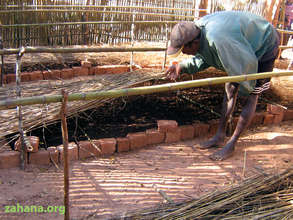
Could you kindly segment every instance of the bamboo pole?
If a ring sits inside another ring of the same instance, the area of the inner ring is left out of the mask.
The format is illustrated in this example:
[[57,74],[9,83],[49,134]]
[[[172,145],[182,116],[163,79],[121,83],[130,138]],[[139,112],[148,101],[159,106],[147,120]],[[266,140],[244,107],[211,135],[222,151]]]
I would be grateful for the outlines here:
[[282,32],[280,33],[293,34],[293,31],[281,29],[277,29],[277,31]]
[[63,153],[64,173],[64,201],[65,211],[64,220],[68,220],[70,219],[69,210],[69,171],[68,152],[68,132],[66,119],[67,111],[68,94],[63,90],[62,91],[62,102],[60,115],[61,117],[61,124],[63,147]]
[[[67,8],[69,7],[74,8],[79,7],[93,9],[100,8],[105,9],[109,8],[130,9],[140,9],[159,10],[166,10],[191,11],[195,11],[204,12],[208,10],[206,9],[198,9],[182,8],[158,7],[154,7],[136,6],[120,6],[98,5],[100,6],[94,5],[53,5],[38,5],[38,8]],[[36,6],[32,5],[25,5],[24,8],[33,8]],[[10,8],[13,8],[13,5],[11,5]],[[7,11],[13,11],[13,10],[4,10]],[[8,7],[9,9],[9,6]]]
[[293,48],[293,46],[279,46],[279,49],[288,49]]
[[119,25],[124,24],[133,24],[131,23],[138,24],[175,24],[179,22],[180,21],[134,21],[136,22],[130,21],[87,21],[83,21],[79,22],[65,22],[47,23],[42,23],[24,24],[18,24],[2,25],[2,28],[8,28],[27,27],[33,27],[48,26],[67,25],[82,25],[97,24],[95,25],[102,24],[115,24]]
[[[48,9],[50,10],[43,9],[45,10],[27,10],[9,11],[0,11],[0,14],[8,13],[10,14],[14,12],[15,13],[61,13],[59,12],[65,13],[72,12],[72,10],[54,10]],[[192,19],[195,17],[193,16],[188,16],[175,14],[170,14],[152,13],[148,13],[140,12],[141,15],[147,15],[163,17],[171,17],[188,18]],[[96,13],[113,14],[130,14],[130,15],[134,12],[130,12],[112,11],[98,11],[80,10],[76,10],[73,12],[79,12],[83,13],[88,12]]]
[[[25,49],[25,53],[73,53],[92,52],[131,52],[133,51],[138,52],[157,51],[164,51],[167,49],[164,47],[144,48],[138,48],[132,47],[134,48],[129,47],[109,48],[95,48],[97,47],[89,48],[56,48],[36,47],[26,47]],[[2,49],[4,50],[0,50],[0,55],[17,54],[19,50],[17,49]]]
[[[172,91],[180,89],[184,89],[203,86],[212,85],[223,84],[229,82],[240,82],[265,78],[284,76],[288,76],[293,75],[293,71],[283,71],[281,72],[273,72],[257,73],[246,75],[234,76],[218,77],[210,78],[173,83],[168,83],[159,85],[139,87],[133,88],[122,89],[118,89],[107,91],[103,91],[83,93],[75,93],[68,95],[68,101],[89,100],[93,100],[101,98],[115,98],[119,97],[128,96],[148,94],[161,92]],[[16,98],[3,100],[0,101],[0,110],[7,109],[22,105],[44,104],[60,102],[62,101],[62,95],[54,95],[52,96],[41,96],[27,97],[19,99]],[[164,78],[164,72],[160,75]]]

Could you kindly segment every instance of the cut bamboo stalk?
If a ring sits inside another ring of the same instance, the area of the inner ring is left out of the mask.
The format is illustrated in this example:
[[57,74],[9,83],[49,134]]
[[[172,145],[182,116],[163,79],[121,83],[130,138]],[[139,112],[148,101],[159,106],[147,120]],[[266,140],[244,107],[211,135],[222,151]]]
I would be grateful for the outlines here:
[[[251,80],[282,76],[288,76],[293,75],[293,71],[283,71],[281,72],[273,72],[257,73],[246,75],[234,76],[218,77],[186,81],[174,83],[168,83],[159,85],[139,87],[133,88],[121,89],[117,89],[106,91],[93,92],[83,93],[76,93],[68,95],[68,101],[88,100],[92,100],[102,98],[115,98],[119,97],[128,96],[148,94],[161,92],[172,91],[180,89],[184,89],[203,86],[209,85],[209,86],[213,85],[222,84],[229,82],[241,82]],[[54,95],[52,96],[40,96],[28,97],[17,99],[8,99],[0,101],[0,110],[12,108],[20,105],[25,106],[23,105],[43,104],[54,103],[62,101],[62,95]],[[157,76],[163,77],[165,76],[164,72]]]

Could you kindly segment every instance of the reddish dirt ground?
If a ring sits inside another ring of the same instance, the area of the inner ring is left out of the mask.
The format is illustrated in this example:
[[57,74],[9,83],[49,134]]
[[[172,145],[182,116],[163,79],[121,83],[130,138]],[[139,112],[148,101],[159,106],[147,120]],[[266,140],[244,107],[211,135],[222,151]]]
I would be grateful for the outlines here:
[[[109,157],[88,159],[84,161],[76,161],[70,164],[70,211],[71,219],[110,219],[118,216],[119,220],[129,212],[149,207],[153,207],[166,202],[158,191],[162,190],[175,202],[199,197],[206,193],[216,190],[222,190],[226,186],[239,183],[244,179],[258,173],[277,173],[292,165],[293,144],[293,128],[292,121],[286,121],[277,126],[262,126],[246,131],[238,142],[236,150],[232,157],[222,162],[211,161],[208,156],[218,149],[200,150],[195,146],[203,139],[198,139],[170,144],[162,144],[124,153],[118,153]],[[63,219],[62,209],[56,209],[56,211],[40,213],[5,213],[5,206],[12,206],[17,204],[24,206],[59,206],[63,206],[63,171],[53,166],[34,166],[30,165],[26,171],[22,171],[18,168],[0,170],[0,219]],[[91,61],[95,60],[100,64],[124,64],[129,62],[129,56],[110,57],[100,53],[100,57],[86,57]],[[151,56],[137,55],[135,62],[140,65],[147,64],[153,64],[155,60],[162,61],[162,54],[153,54]],[[58,65],[64,65],[64,56],[54,55],[49,59],[52,64],[60,61]],[[132,118],[136,125],[146,125],[146,121],[140,122],[143,116]],[[34,69],[39,66],[29,63],[26,68]],[[221,101],[217,99],[217,109],[219,109]],[[35,58],[27,57],[28,63]],[[75,54],[81,59],[79,54]]]
[[[264,172],[269,173],[276,173],[292,165],[293,144],[293,130],[292,121],[282,122],[279,126],[263,126],[249,130],[242,136],[232,157],[222,162],[211,161],[208,156],[218,149],[198,150],[195,145],[203,140],[198,139],[170,144],[161,144],[126,153],[121,153],[108,157],[73,162],[70,166],[70,214],[73,219],[108,219],[118,216],[122,217],[131,211],[148,207],[153,207],[166,202],[157,191],[163,190],[173,201],[180,201],[198,197],[206,193],[216,190],[220,190],[229,185],[238,183],[252,175]],[[30,166],[27,171],[22,171],[17,168],[0,170],[0,188],[1,192],[0,201],[0,219],[63,219],[63,215],[59,211],[52,213],[5,213],[5,206],[18,204],[23,206],[27,205],[48,206],[63,206],[63,172],[53,167],[36,167]]]

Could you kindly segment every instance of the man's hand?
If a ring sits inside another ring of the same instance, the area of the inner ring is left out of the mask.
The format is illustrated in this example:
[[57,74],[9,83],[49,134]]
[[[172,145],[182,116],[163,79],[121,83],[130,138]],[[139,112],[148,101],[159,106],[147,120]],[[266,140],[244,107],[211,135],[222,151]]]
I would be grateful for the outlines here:
[[166,70],[166,74],[167,78],[172,79],[170,80],[175,80],[179,77],[181,70],[179,63],[176,62],[175,64],[175,62]]

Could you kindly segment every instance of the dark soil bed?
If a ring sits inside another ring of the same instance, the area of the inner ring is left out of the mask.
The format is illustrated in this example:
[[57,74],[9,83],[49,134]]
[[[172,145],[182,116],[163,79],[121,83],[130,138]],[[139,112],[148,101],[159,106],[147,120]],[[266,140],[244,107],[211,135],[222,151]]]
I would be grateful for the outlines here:
[[[171,92],[148,95],[135,96],[126,98],[118,98],[96,109],[88,110],[68,119],[67,124],[68,122],[69,141],[78,141],[82,140],[115,137],[125,137],[128,133],[135,132],[144,131],[151,128],[156,128],[157,120],[176,120],[179,125],[193,124],[196,121],[206,122],[213,119],[218,119],[221,111],[221,106],[223,94],[223,89],[220,85],[219,87],[206,87],[184,90],[177,92]],[[41,147],[57,146],[62,143],[61,125],[59,123],[34,130],[29,135],[35,135],[40,137]],[[245,103],[245,98],[239,96],[235,110],[234,117],[240,114],[242,105]],[[266,106],[266,102],[261,99],[257,107],[257,111],[263,111]]]

